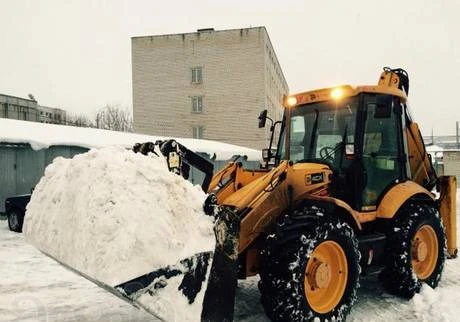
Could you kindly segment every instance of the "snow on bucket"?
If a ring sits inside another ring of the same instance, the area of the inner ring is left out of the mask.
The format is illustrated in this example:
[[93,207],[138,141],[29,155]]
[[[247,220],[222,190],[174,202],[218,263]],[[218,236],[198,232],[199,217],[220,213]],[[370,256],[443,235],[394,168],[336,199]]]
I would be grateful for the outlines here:
[[203,214],[202,206],[206,196],[201,189],[179,176],[169,172],[165,160],[162,156],[136,154],[123,148],[110,147],[81,154],[71,159],[57,158],[46,169],[45,174],[35,189],[27,209],[24,226],[25,238],[44,253],[76,272],[166,321],[196,321],[200,319],[201,306],[215,243],[212,218]]

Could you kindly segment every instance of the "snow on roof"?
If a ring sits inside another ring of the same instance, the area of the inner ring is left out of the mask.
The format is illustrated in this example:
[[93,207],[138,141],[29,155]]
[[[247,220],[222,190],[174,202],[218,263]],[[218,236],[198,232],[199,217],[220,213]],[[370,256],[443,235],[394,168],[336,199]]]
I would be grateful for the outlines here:
[[[107,146],[117,146],[131,147],[136,143],[170,139],[169,137],[155,136],[113,131],[99,129],[40,123],[0,118],[0,143],[29,143],[34,150],[38,150],[58,145],[76,146],[88,148],[99,148]],[[261,159],[261,153],[257,150],[215,141],[198,139],[184,138],[173,138],[191,150],[196,152],[207,153],[210,155],[216,154],[216,160],[227,160],[236,155],[248,156],[248,160],[256,161]]]
[[437,145],[428,145],[430,146],[426,146],[426,150],[429,152],[439,152],[444,151],[444,148],[441,147]]

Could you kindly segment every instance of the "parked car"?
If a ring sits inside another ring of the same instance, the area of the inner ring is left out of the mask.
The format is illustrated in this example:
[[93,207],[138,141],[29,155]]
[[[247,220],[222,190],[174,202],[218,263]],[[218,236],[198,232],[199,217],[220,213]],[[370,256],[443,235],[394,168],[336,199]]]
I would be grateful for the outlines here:
[[7,216],[8,220],[9,230],[16,232],[22,232],[23,225],[26,207],[30,200],[32,194],[27,194],[25,195],[20,195],[11,197],[6,199],[5,204],[5,212]]

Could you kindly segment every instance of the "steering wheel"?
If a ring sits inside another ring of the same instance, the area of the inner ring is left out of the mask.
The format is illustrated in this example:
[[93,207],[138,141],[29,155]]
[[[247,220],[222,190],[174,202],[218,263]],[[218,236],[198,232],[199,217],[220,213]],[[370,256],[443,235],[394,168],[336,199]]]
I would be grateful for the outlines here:
[[334,161],[334,153],[335,149],[329,146],[324,146],[326,147],[322,147],[319,151],[319,154],[321,158],[329,161]]

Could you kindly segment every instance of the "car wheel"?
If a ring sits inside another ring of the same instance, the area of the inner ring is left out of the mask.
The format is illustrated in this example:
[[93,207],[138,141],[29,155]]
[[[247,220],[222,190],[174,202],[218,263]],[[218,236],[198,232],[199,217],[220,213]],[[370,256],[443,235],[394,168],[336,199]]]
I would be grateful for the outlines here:
[[12,209],[8,214],[8,222],[9,228],[11,231],[18,232],[18,233],[22,232],[23,222],[24,218],[24,214],[20,211],[16,209]]

